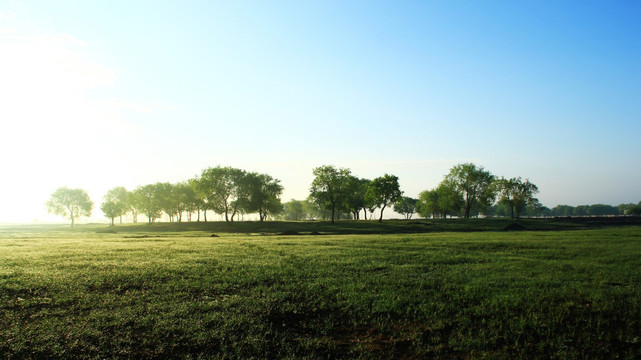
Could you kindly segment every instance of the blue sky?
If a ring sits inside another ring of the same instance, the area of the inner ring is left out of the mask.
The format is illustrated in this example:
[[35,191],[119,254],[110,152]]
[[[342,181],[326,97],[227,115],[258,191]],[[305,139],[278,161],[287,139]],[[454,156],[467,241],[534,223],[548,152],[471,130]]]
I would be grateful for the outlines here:
[[358,176],[372,178],[388,173],[398,175],[406,195],[416,197],[420,191],[435,187],[453,165],[473,161],[499,176],[528,178],[540,187],[539,198],[544,205],[615,204],[641,201],[641,169],[637,147],[641,130],[641,3],[637,1],[586,2],[528,1],[393,1],[385,2],[359,1],[6,1],[0,4],[0,118],[4,140],[0,148],[6,159],[1,221],[48,220],[43,203],[58,186],[85,187],[97,204],[108,188],[123,185],[131,189],[150,182],[187,180],[208,166],[228,165],[271,174],[285,185],[284,200],[307,197],[313,168],[327,163],[349,168]]

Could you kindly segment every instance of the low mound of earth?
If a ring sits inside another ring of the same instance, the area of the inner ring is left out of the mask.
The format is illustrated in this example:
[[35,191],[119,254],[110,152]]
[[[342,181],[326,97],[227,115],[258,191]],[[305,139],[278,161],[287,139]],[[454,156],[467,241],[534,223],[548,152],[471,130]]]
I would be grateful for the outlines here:
[[506,231],[522,231],[527,230],[525,227],[517,223],[512,223],[504,228],[503,230]]

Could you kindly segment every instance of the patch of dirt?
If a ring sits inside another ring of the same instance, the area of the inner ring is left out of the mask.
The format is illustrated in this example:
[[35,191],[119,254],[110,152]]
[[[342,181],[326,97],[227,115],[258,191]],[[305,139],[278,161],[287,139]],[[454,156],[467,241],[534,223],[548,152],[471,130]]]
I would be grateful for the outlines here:
[[297,232],[292,230],[288,230],[286,231],[285,231],[279,234],[280,235],[301,235]]
[[208,236],[210,237],[219,237],[219,235],[212,233],[212,234]]

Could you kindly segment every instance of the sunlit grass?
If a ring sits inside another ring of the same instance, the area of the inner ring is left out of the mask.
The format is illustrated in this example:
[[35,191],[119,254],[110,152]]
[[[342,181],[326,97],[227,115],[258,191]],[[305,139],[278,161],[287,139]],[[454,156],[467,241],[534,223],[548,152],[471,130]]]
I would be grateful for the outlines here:
[[363,358],[459,357],[464,358],[635,358],[641,354],[641,227],[632,227],[559,232],[489,232],[299,236],[269,236],[221,233],[215,238],[205,231],[171,232],[95,232],[98,227],[72,230],[61,228],[2,233],[0,248],[0,358]]

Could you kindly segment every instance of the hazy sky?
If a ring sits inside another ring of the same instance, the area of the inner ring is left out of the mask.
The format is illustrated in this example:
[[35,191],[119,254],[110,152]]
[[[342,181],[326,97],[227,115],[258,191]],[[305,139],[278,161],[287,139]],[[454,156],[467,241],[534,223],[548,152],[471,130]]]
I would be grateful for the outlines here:
[[550,207],[560,204],[624,203],[641,201],[641,1],[374,1],[3,1],[0,5],[0,125],[2,168],[0,195],[0,222],[48,220],[44,203],[58,186],[86,188],[98,208],[103,194],[113,186],[134,187],[159,181],[177,182],[191,178],[208,166],[227,165],[270,174],[283,182],[283,200],[306,198],[314,167],[327,164],[350,168],[356,176],[372,178],[388,173],[397,175],[407,196],[416,197],[420,191],[435,187],[453,165],[472,161],[499,176],[528,178],[540,187],[540,202]]

